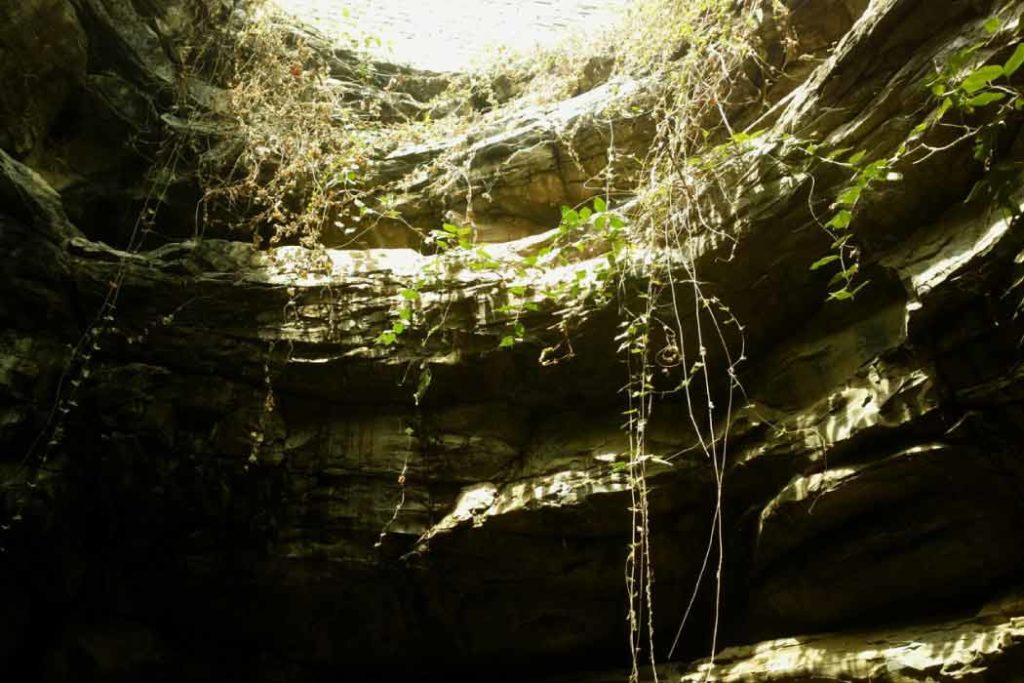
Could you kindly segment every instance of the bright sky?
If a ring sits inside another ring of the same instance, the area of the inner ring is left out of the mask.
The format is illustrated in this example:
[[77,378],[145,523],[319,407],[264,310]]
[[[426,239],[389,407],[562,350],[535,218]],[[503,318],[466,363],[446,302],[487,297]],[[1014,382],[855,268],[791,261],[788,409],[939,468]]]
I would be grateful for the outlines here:
[[376,50],[383,56],[423,68],[439,70],[457,70],[486,55],[490,48],[501,45],[519,49],[552,44],[572,31],[593,32],[600,23],[613,17],[617,8],[624,6],[628,0],[273,0],[281,7],[308,20],[327,34],[337,34],[354,25],[363,31],[381,38],[385,44],[384,51]]

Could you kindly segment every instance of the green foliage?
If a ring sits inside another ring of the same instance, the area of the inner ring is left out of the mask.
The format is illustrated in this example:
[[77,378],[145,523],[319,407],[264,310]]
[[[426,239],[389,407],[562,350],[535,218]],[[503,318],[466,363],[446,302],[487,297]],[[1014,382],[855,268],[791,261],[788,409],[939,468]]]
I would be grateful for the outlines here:
[[1012,77],[1024,64],[1024,43],[1020,43],[1016,48],[1012,55],[1003,66],[1003,75],[1008,78]]
[[831,245],[832,253],[813,263],[809,269],[816,271],[830,265],[838,265],[838,270],[829,281],[828,299],[836,301],[851,300],[868,282],[855,283],[860,270],[858,251],[852,242],[850,229],[858,206],[865,194],[873,184],[882,181],[896,181],[900,176],[891,171],[896,159],[880,159],[867,162],[867,150],[860,150],[849,157],[841,164],[853,171],[852,178],[839,192],[833,205],[834,214],[823,227],[833,240]]
[[[981,125],[956,124],[963,132],[963,138],[973,140],[975,158],[991,171],[996,142],[1007,116],[1024,110],[1024,94],[1009,81],[1024,65],[1024,43],[1018,43],[1004,64],[973,64],[987,43],[983,41],[962,48],[950,57],[924,84],[939,104],[910,133],[890,156],[868,162],[866,149],[856,152],[843,161],[838,159],[849,150],[836,150],[823,159],[850,169],[853,175],[837,194],[831,217],[823,226],[832,239],[831,253],[810,265],[812,272],[833,266],[838,269],[829,282],[828,300],[849,301],[868,283],[856,281],[860,271],[859,254],[852,238],[852,228],[857,218],[857,209],[863,197],[879,182],[900,180],[901,176],[893,171],[900,162],[928,148],[923,141],[924,136],[941,123],[946,123],[950,112],[959,112],[966,116],[999,105]],[[1011,189],[1019,185],[1019,172],[992,173],[976,187],[971,197],[985,191],[1000,205],[1010,211],[1017,212],[1017,205],[1010,201]],[[1002,29],[1002,21],[994,16],[983,24],[987,33],[992,37]],[[816,146],[809,145],[804,149],[812,156],[819,154]]]
[[1008,80],[1024,65],[1024,43],[1020,43],[1003,65],[991,64],[978,66],[964,73],[964,68],[985,43],[978,43],[962,49],[953,55],[927,83],[933,95],[947,103],[944,112],[954,108],[968,113],[1002,101],[1004,107],[1019,111],[1024,109],[1024,101],[1019,90],[1012,87]]
[[[436,250],[436,255],[417,277],[400,289],[390,312],[388,326],[376,337],[376,344],[385,347],[395,346],[403,335],[426,324],[418,312],[425,290],[442,290],[451,285],[459,270],[488,271],[499,276],[498,292],[504,302],[493,311],[504,322],[497,346],[501,349],[509,349],[529,339],[525,319],[543,307],[557,309],[565,322],[585,317],[587,310],[605,304],[610,298],[612,284],[620,272],[621,259],[628,246],[624,234],[627,223],[622,213],[610,209],[606,198],[596,197],[591,205],[578,208],[563,207],[560,222],[547,243],[532,252],[496,259],[486,248],[474,244],[472,227],[444,224],[440,230],[431,231],[428,241]],[[586,261],[586,268],[568,269],[572,274],[560,279],[543,278],[546,273],[580,263],[580,257],[591,256]],[[545,359],[555,350],[550,347],[544,350]]]
[[[1020,211],[1013,195],[1021,183],[1022,164],[1015,162],[996,163],[996,150],[1008,118],[1024,111],[1024,92],[1010,80],[1024,67],[1024,42],[1017,43],[1008,58],[1001,64],[977,64],[977,56],[987,45],[989,41],[982,41],[961,49],[939,68],[927,84],[933,96],[942,102],[935,113],[915,130],[915,139],[941,120],[947,119],[950,112],[957,112],[964,117],[971,117],[984,111],[985,117],[979,125],[964,121],[954,125],[963,131],[963,138],[973,141],[973,158],[982,164],[987,174],[972,190],[968,202],[983,195],[1012,216]],[[991,40],[1003,27],[1003,22],[996,16],[984,23]]]
[[444,223],[441,230],[435,230],[430,233],[427,240],[428,244],[434,243],[441,251],[448,251],[455,248],[459,248],[465,250],[471,250],[473,230],[471,227],[462,227],[447,223]]

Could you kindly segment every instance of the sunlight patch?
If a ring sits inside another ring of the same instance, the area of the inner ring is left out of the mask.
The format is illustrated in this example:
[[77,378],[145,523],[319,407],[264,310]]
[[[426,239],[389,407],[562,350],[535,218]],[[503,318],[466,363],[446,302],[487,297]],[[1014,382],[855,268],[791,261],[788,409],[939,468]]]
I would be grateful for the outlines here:
[[614,20],[618,9],[626,5],[624,0],[275,0],[280,7],[309,22],[327,34],[341,38],[352,34],[355,27],[373,39],[367,45],[377,56],[427,69],[438,70],[461,70],[492,54],[499,47],[521,50],[553,45],[577,32],[589,33],[603,22]]

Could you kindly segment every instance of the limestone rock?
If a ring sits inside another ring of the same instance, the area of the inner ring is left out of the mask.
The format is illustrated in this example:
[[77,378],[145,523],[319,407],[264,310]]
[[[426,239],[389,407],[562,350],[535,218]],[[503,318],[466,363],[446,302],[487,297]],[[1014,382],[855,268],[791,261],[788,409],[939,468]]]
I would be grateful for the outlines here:
[[995,605],[972,618],[889,630],[791,637],[723,651],[712,665],[705,663],[680,676],[667,673],[666,678],[686,683],[701,681],[720,681],[725,682],[842,680],[851,682],[868,681],[912,681],[1013,680],[1019,675],[1024,658],[1024,625],[1021,618],[1020,599]]
[[[573,359],[550,367],[535,363],[558,315],[549,301],[524,318],[528,341],[505,351],[497,346],[509,322],[495,272],[464,270],[421,292],[420,313],[434,329],[411,331],[389,350],[375,343],[404,286],[436,261],[396,226],[372,248],[308,250],[293,245],[261,250],[225,235],[193,237],[188,173],[174,179],[166,222],[132,250],[117,219],[136,209],[146,156],[122,149],[98,160],[93,152],[121,139],[187,124],[166,109],[185,18],[178,3],[74,0],[75,13],[54,1],[4,11],[24,24],[54,17],[54,53],[17,56],[51,78],[53,88],[8,91],[21,108],[0,111],[0,434],[4,505],[23,517],[3,541],[12,559],[0,572],[12,633],[0,666],[24,666],[66,681],[88,669],[104,680],[144,680],[161,666],[185,679],[299,680],[403,678],[418,670],[467,678],[498,666],[525,680],[562,672],[609,671],[576,680],[619,680],[626,661],[623,564],[632,526],[620,390],[627,376],[616,350],[616,300],[578,325]],[[1013,680],[1021,666],[1021,605],[1011,599],[972,617],[980,604],[1017,588],[1024,570],[1021,444],[1024,231],[973,187],[1024,160],[1022,121],[1008,118],[994,164],[976,163],[968,146],[941,146],[863,202],[861,265],[871,285],[846,306],[824,303],[828,277],[808,267],[831,248],[818,223],[846,179],[829,164],[807,159],[796,136],[877,154],[911,132],[931,101],[920,82],[952,53],[991,34],[985,22],[995,12],[1003,21],[978,58],[996,60],[1020,42],[1024,9],[1019,2],[789,2],[798,42],[812,58],[779,81],[757,135],[727,173],[728,194],[700,198],[716,228],[687,244],[704,287],[742,322],[748,358],[737,377],[745,391],[732,412],[720,522],[726,544],[722,600],[716,605],[704,559],[715,513],[715,472],[698,444],[684,400],[665,400],[649,424],[652,544],[656,570],[655,642],[669,644],[691,600],[694,610],[668,680]],[[388,151],[374,179],[384,193],[400,188],[404,216],[427,227],[472,208],[499,271],[552,240],[560,205],[588,198],[583,179],[604,163],[611,137],[635,158],[644,154],[653,134],[650,117],[632,110],[652,85],[642,79],[605,82],[558,104],[488,118],[456,139]],[[442,76],[377,64],[374,78],[350,96],[380,97],[395,79],[388,116],[420,110],[445,83]],[[63,436],[41,466],[37,436],[59,411]],[[55,113],[66,105],[83,117],[67,139],[53,134]],[[716,667],[684,661],[708,654],[713,609],[721,614]],[[430,165],[444,154],[456,159],[466,174],[453,180]],[[546,276],[572,279],[592,265],[584,258]],[[335,52],[334,77],[348,89],[346,54]],[[214,143],[230,136],[213,125],[201,132]],[[23,494],[36,466],[38,492]],[[1018,187],[1002,199],[1024,207]],[[710,350],[705,361],[723,368],[724,358]],[[725,398],[729,377],[709,390]],[[470,208],[460,183],[475,188]],[[430,391],[413,396],[426,375]],[[637,167],[624,159],[623,180]]]
[[68,97],[85,76],[88,38],[69,0],[27,0],[23,2],[6,3],[0,11],[0,80],[4,85],[0,98],[0,147],[18,156],[26,155],[45,137]]

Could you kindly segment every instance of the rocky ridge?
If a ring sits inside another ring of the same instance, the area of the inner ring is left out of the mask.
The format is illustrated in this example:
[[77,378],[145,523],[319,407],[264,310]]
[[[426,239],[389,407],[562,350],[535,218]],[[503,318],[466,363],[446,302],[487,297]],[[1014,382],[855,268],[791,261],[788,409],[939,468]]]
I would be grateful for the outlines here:
[[[626,451],[618,390],[624,382],[608,319],[596,315],[580,331],[573,362],[538,368],[534,345],[497,351],[502,325],[487,274],[467,274],[456,286],[425,294],[426,308],[445,312],[440,340],[385,352],[373,343],[404,278],[430,262],[399,235],[371,248],[329,251],[330,269],[310,273],[299,246],[263,251],[230,239],[185,239],[172,196],[165,243],[129,252],[109,225],[139,207],[134,175],[147,161],[127,140],[154,134],[173,83],[177,6],[118,0],[33,0],[0,13],[1,78],[12,85],[0,101],[0,211],[4,296],[0,306],[0,438],[7,491],[20,491],[28,472],[21,462],[45,422],[71,348],[116,283],[117,308],[66,420],[64,443],[42,469],[42,492],[9,534],[0,585],[7,611],[3,661],[51,681],[193,679],[300,680],[337,675],[381,679],[421,669],[480,677],[497,665],[523,680],[564,672],[575,680],[619,680],[626,657],[623,562],[630,521],[628,479],[609,464]],[[860,235],[870,288],[847,307],[824,303],[824,278],[807,267],[829,248],[813,217],[841,179],[816,165],[773,163],[789,154],[789,137],[813,137],[835,146],[881,151],[908,134],[930,95],[920,84],[952,53],[983,38],[991,15],[1002,18],[992,62],[1020,40],[1023,9],[1015,2],[879,0],[872,2],[789,2],[815,68],[778,92],[763,141],[752,147],[720,223],[730,240],[708,239],[698,246],[701,276],[743,323],[750,357],[742,376],[748,402],[733,419],[723,516],[728,540],[718,664],[678,664],[664,672],[667,680],[1013,680],[1020,668],[1021,491],[1021,319],[1024,241],[1019,223],[970,191],[987,173],[964,144],[900,169],[904,179],[870,198]],[[497,254],[529,251],[548,238],[560,206],[592,195],[582,179],[604,163],[609,119],[618,145],[640,155],[652,132],[642,115],[616,113],[615,98],[644,97],[644,84],[612,82],[546,109],[523,111],[466,141],[470,181],[484,189],[473,208]],[[715,500],[711,467],[696,450],[680,404],[657,412],[652,441],[674,464],[651,473],[658,635],[670,643],[700,569]],[[429,227],[459,207],[456,193],[408,184],[402,214]],[[680,655],[683,660],[707,654],[711,594],[703,591]],[[381,165],[382,183],[406,176],[444,146],[395,150]],[[1008,121],[999,154],[1005,163],[1022,161],[1021,121]],[[433,371],[423,404],[412,403],[416,367]],[[528,325],[542,336],[552,311],[542,309]],[[583,168],[565,163],[567,133]]]

